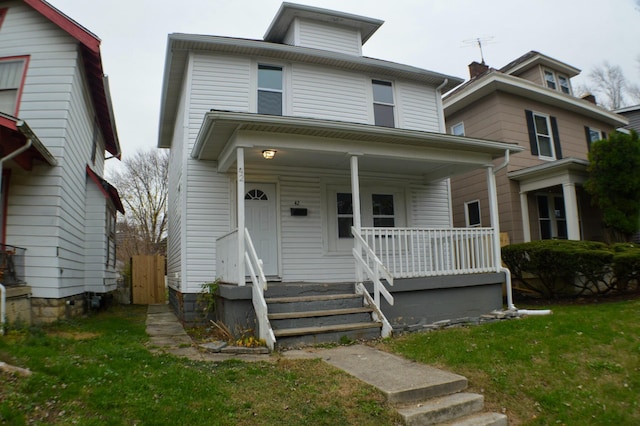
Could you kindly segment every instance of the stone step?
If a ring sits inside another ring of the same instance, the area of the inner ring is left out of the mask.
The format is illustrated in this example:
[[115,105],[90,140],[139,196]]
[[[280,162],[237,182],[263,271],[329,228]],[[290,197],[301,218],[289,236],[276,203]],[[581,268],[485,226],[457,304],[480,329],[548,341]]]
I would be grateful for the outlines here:
[[367,322],[372,321],[372,309],[367,307],[357,307],[359,308],[335,309],[300,312],[272,313],[268,315],[269,319],[274,330],[279,329],[308,327],[334,325],[354,323]]
[[354,283],[285,283],[269,282],[264,296],[269,298],[284,297],[309,296],[354,293],[355,286]]
[[398,408],[398,412],[404,420],[405,425],[410,426],[441,424],[469,415],[480,412],[484,406],[484,398],[482,395],[470,393],[456,393],[453,394],[424,401],[424,402]]
[[442,424],[442,426],[508,426],[508,419],[506,415],[498,413],[478,413],[472,415],[463,417],[454,421]]
[[376,322],[370,322],[358,323],[312,327],[306,327],[283,329],[274,329],[274,333],[276,338],[276,346],[278,349],[314,345],[324,343],[334,343],[339,342],[344,339],[352,340],[373,339],[380,337],[381,324]]
[[319,295],[308,296],[265,298],[268,308],[268,313],[281,313],[302,312],[339,309],[358,308],[363,306],[363,295],[349,294]]

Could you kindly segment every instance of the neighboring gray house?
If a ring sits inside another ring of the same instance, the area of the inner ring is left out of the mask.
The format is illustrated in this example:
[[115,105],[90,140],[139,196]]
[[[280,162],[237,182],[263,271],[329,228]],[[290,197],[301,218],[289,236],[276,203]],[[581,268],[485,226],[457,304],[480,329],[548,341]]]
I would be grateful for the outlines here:
[[120,152],[107,81],[102,70],[100,39],[45,1],[38,0],[0,1],[0,137],[2,180],[1,191],[0,280],[6,288],[8,319],[29,321],[32,313],[34,322],[46,322],[83,312],[85,301],[92,297],[96,303],[102,295],[116,289],[115,253],[115,223],[117,211],[123,211],[118,193],[103,177],[106,150],[111,157],[120,157]]
[[488,187],[494,186],[493,161],[521,149],[508,143],[446,135],[440,95],[461,83],[460,79],[431,71],[363,56],[362,46],[383,23],[379,20],[284,2],[262,40],[186,34],[169,34],[163,85],[158,147],[170,149],[168,245],[169,300],[179,317],[186,322],[197,321],[195,301],[204,283],[219,280],[218,313],[229,327],[257,325],[258,334],[272,347],[275,340],[307,332],[313,341],[330,340],[357,328],[361,324],[330,326],[339,308],[309,307],[298,315],[299,325],[287,330],[275,322],[292,316],[276,300],[286,296],[288,302],[314,302],[339,283],[346,283],[340,292],[359,292],[359,306],[372,305],[373,317],[385,335],[391,328],[463,316],[477,316],[502,307],[502,284],[505,277],[499,261],[499,237],[497,228],[453,229],[448,177],[484,167]]
[[628,129],[632,129],[639,133],[640,133],[640,105],[634,105],[636,106],[631,106],[618,109],[614,111],[614,112],[623,116],[629,120],[629,124],[624,127]]

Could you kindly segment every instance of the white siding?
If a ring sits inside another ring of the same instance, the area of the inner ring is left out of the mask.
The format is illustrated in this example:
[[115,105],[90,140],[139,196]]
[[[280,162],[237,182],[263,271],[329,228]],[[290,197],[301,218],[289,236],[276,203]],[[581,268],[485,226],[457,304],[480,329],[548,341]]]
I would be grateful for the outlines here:
[[355,29],[329,25],[322,23],[300,19],[296,19],[294,24],[299,26],[296,34],[299,38],[296,43],[297,46],[302,46],[361,56],[362,51],[361,38],[359,31]]
[[447,179],[442,181],[421,185],[415,184],[411,186],[411,226],[424,228],[445,227],[451,226],[451,220],[449,200],[449,187]]
[[371,89],[370,81],[360,74],[343,72],[327,68],[321,68],[303,64],[293,64],[292,69],[292,115],[331,120],[345,121],[365,124],[369,122],[369,98],[368,93]]
[[187,282],[182,284],[183,291],[190,292],[199,292],[203,283],[215,280],[216,276],[216,239],[231,230],[230,219],[230,199],[229,176],[217,173],[217,164],[213,162],[200,161],[189,158],[187,162],[187,169],[182,179],[186,179],[185,198],[187,215],[182,224],[185,233],[187,244],[186,252],[183,258],[183,270],[187,271]]
[[398,126],[403,128],[422,131],[435,132],[439,132],[439,119],[437,109],[436,91],[435,88],[408,82],[401,81],[396,83],[396,89],[399,121]]

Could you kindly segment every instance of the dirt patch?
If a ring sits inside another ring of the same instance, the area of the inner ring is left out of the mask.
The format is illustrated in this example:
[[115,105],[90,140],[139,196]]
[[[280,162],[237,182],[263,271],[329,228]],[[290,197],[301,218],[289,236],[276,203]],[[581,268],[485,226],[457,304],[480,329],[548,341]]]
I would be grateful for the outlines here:
[[76,332],[55,331],[47,334],[53,337],[59,337],[72,340],[87,340],[99,337],[100,335],[99,333],[89,332]]

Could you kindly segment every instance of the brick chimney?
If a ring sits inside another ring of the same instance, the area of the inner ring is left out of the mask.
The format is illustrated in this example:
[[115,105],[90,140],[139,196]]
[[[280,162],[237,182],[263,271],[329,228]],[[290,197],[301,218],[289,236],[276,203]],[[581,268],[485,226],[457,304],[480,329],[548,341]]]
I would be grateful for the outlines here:
[[582,96],[582,99],[597,105],[596,97],[592,94],[591,93],[587,93]]
[[482,74],[488,70],[489,68],[484,62],[480,63],[479,63],[475,61],[468,65],[470,76],[471,80],[472,79]]

